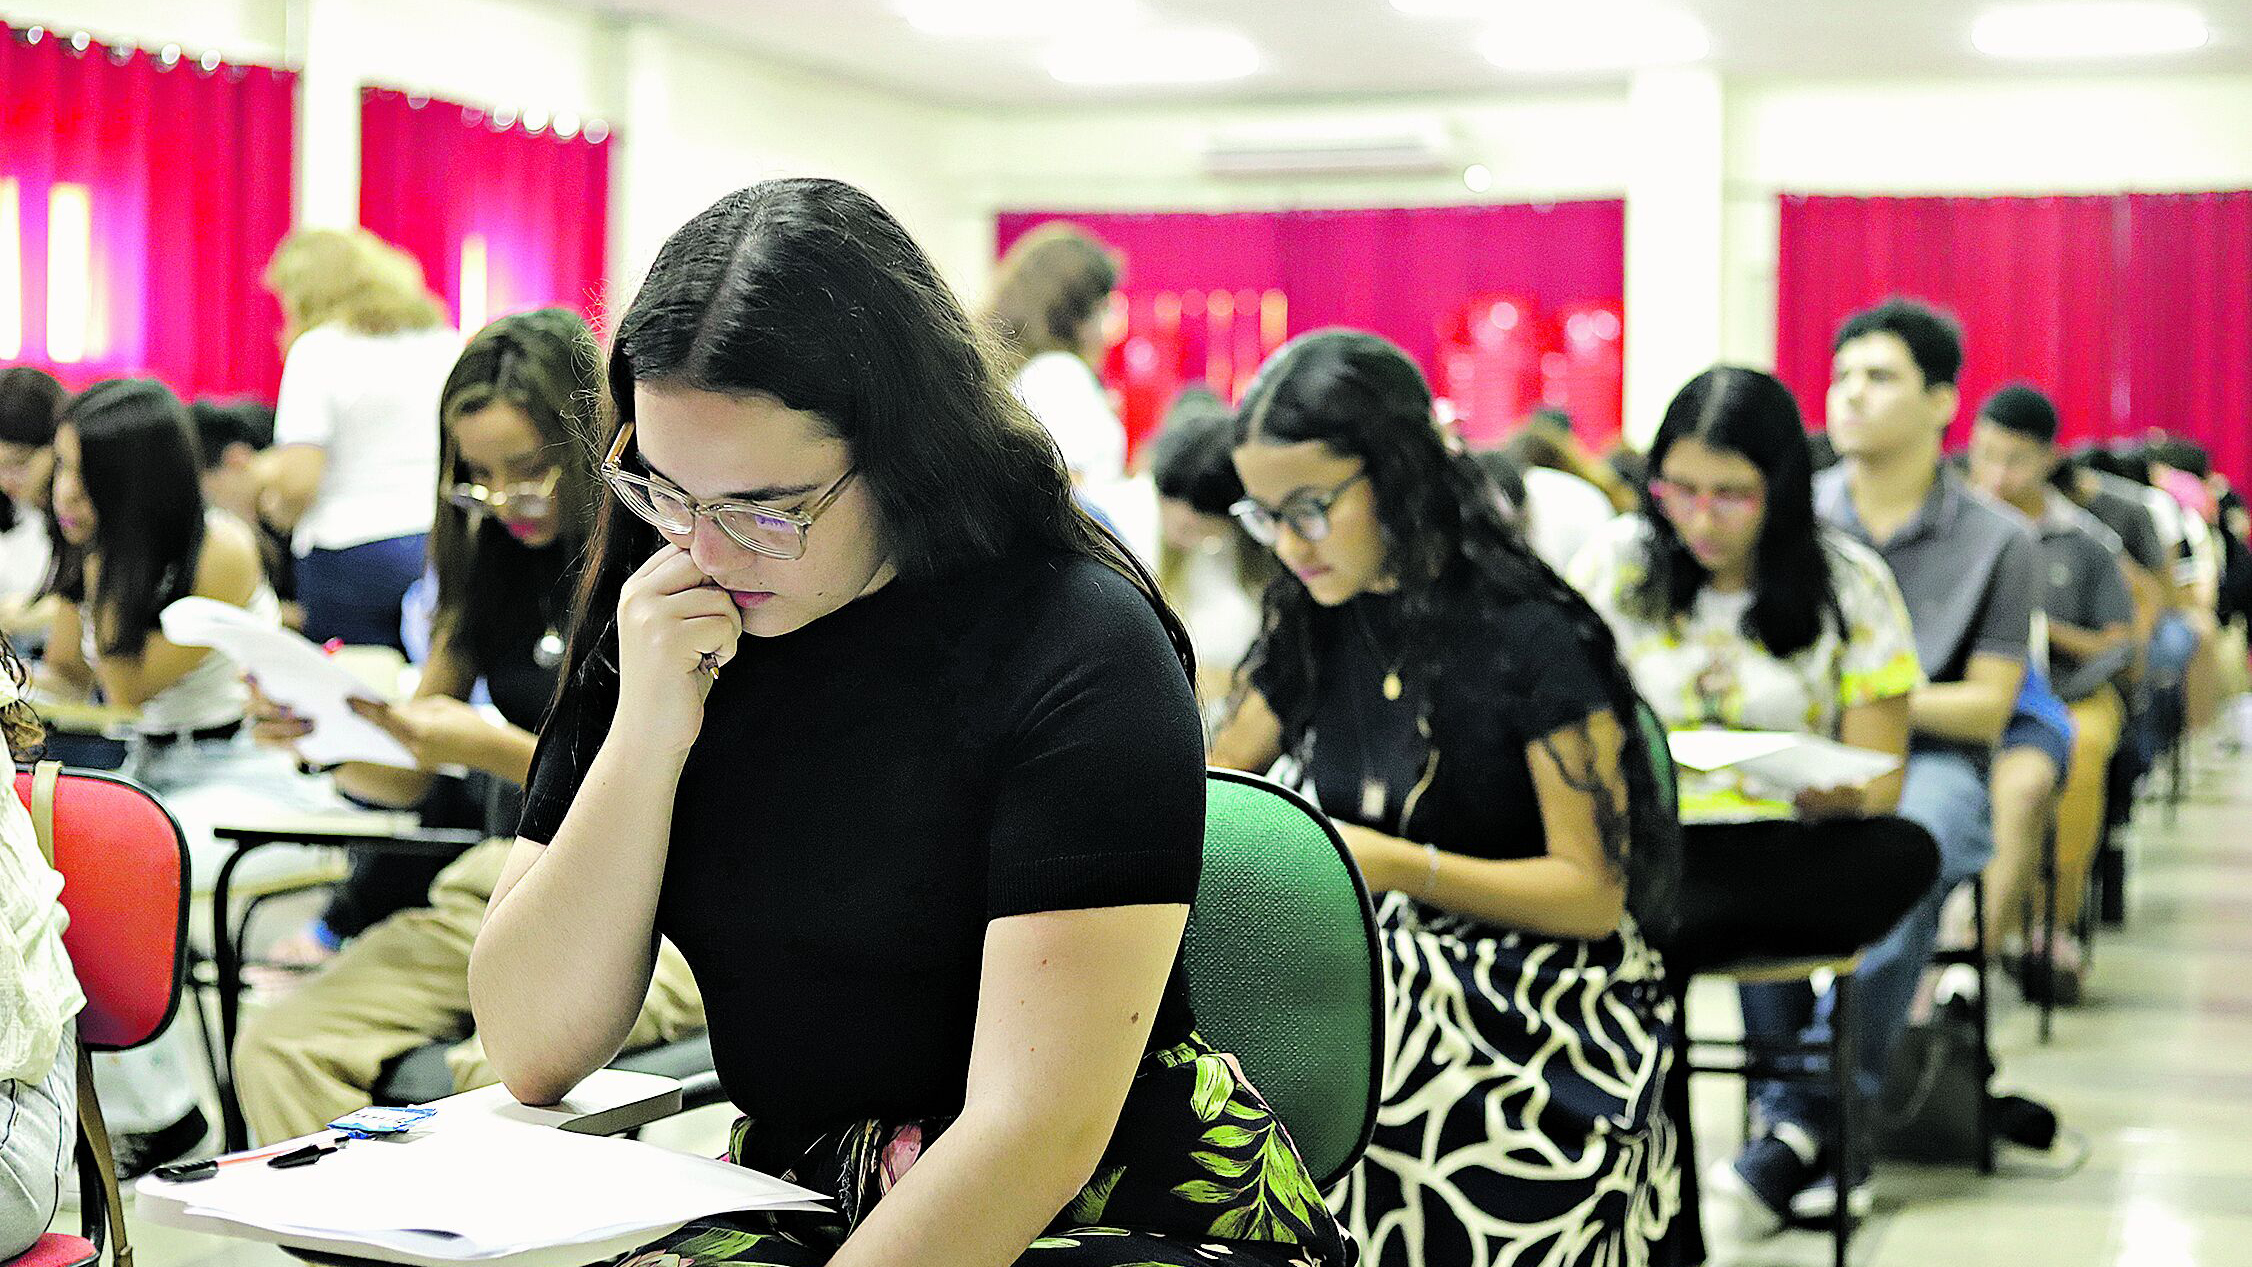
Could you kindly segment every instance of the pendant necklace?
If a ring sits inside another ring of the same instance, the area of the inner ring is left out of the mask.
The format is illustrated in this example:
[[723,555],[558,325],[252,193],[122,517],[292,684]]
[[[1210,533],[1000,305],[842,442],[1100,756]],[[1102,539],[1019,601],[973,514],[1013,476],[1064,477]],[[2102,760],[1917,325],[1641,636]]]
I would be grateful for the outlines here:
[[1405,657],[1405,648],[1387,664],[1382,651],[1367,622],[1365,611],[1357,607],[1354,612],[1360,633],[1378,664],[1384,671],[1381,688],[1385,699],[1389,701],[1398,701],[1405,691],[1399,672]]
[[[1368,745],[1375,739],[1357,694],[1353,698],[1353,710],[1362,732],[1355,738],[1361,755],[1362,771],[1360,795],[1360,818],[1364,823],[1384,824],[1389,803],[1389,785],[1385,780],[1367,773]],[[1399,673],[1404,654],[1390,658],[1389,664],[1368,623],[1364,609],[1356,607],[1354,611],[1356,626],[1374,661],[1383,672],[1381,683],[1382,694],[1387,701],[1398,701],[1405,692]]]

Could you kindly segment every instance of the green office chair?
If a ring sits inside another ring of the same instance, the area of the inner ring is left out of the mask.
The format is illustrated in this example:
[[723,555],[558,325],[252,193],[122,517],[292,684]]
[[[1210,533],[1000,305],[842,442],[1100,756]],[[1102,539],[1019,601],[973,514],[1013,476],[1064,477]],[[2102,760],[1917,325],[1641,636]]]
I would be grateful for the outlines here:
[[1667,729],[1648,702],[1638,700],[1637,716],[1642,736],[1652,765],[1661,799],[1670,815],[1678,820],[1678,793],[1676,765],[1671,756]]
[[1299,795],[1258,777],[1216,769],[1208,772],[1208,804],[1202,877],[1185,933],[1185,969],[1199,1030],[1216,1049],[1233,1053],[1286,1127],[1320,1189],[1334,1186],[1357,1164],[1372,1135],[1382,1083],[1384,991],[1382,955],[1368,890],[1329,820]]

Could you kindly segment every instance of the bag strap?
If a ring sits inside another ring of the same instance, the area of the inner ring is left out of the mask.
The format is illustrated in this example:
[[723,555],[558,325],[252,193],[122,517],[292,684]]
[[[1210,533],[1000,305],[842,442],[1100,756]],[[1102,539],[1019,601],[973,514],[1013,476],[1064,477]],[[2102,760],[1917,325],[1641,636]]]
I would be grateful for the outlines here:
[[[90,1049],[74,1034],[72,1044],[76,1051],[79,1124],[83,1139],[93,1153],[107,1217],[113,1267],[133,1267],[134,1257],[125,1222],[121,1193],[114,1166],[110,1136],[95,1088]],[[34,766],[29,809],[41,851],[50,866],[54,865],[54,807],[62,766],[60,762],[42,761]]]
[[83,1138],[93,1151],[106,1210],[113,1267],[134,1267],[134,1256],[123,1211],[123,1203],[114,1163],[110,1137],[95,1088],[90,1051],[80,1039],[76,1042],[79,1086],[79,1120]]
[[41,761],[33,767],[32,794],[28,808],[32,818],[41,852],[50,867],[54,865],[53,826],[54,799],[62,768],[61,762]]

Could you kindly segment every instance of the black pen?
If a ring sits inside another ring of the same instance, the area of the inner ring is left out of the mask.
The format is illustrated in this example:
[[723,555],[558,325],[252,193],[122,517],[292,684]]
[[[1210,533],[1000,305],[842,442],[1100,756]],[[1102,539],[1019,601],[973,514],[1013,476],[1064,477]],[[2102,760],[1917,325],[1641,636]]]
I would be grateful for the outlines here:
[[185,1183],[207,1179],[216,1175],[220,1167],[265,1160],[270,1164],[284,1169],[311,1164],[327,1153],[335,1151],[343,1142],[339,1139],[334,1142],[318,1140],[292,1149],[272,1147],[239,1154],[169,1164],[155,1168],[152,1174],[166,1182]]

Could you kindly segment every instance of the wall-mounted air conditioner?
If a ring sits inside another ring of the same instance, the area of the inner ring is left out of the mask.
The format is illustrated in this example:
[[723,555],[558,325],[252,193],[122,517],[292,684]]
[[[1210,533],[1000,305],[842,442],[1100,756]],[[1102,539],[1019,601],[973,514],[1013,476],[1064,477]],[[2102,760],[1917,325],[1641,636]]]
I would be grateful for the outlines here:
[[1217,129],[1206,136],[1201,153],[1201,166],[1209,176],[1254,177],[1303,174],[1404,173],[1447,171],[1458,165],[1458,149],[1452,130],[1442,120],[1392,120],[1356,125],[1269,125]]

